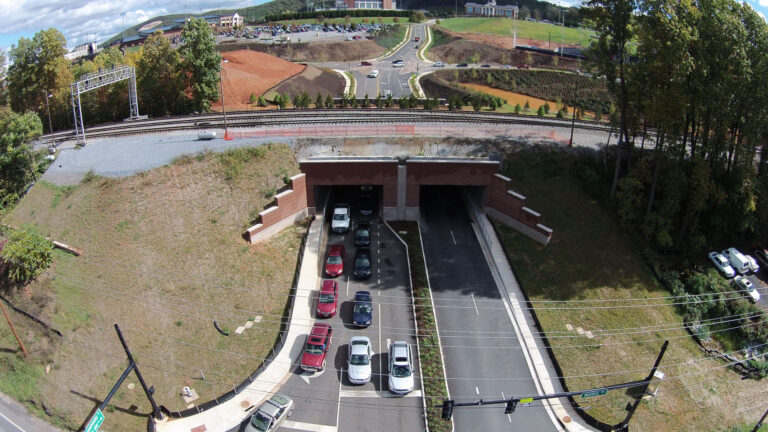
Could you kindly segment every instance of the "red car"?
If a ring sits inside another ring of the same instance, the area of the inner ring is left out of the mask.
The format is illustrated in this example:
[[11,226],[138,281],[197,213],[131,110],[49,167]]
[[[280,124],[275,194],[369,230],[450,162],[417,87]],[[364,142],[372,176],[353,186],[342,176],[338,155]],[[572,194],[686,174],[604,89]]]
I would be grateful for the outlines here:
[[338,285],[335,281],[329,280],[324,280],[321,286],[317,309],[317,316],[321,318],[329,318],[334,316],[337,310],[338,290]]
[[302,354],[300,367],[304,370],[311,372],[316,372],[324,370],[326,363],[326,355],[330,347],[333,332],[331,326],[327,324],[316,323],[307,337],[306,343]]
[[368,61],[361,61],[361,66],[372,66],[372,63]]
[[526,64],[520,64],[516,67],[519,69],[530,69],[531,67],[530,65]]
[[343,261],[345,253],[344,245],[337,244],[330,246],[329,252],[327,260],[325,267],[325,271],[328,276],[334,277],[343,274]]

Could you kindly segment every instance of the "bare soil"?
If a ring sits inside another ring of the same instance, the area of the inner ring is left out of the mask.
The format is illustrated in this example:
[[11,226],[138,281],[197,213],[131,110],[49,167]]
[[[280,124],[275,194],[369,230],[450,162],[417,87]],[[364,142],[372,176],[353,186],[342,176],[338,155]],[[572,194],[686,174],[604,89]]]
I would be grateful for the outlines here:
[[268,96],[276,92],[282,95],[287,94],[294,95],[301,92],[306,92],[314,99],[319,92],[324,98],[327,93],[334,97],[340,97],[343,92],[345,83],[342,77],[332,71],[311,66],[307,66],[305,70],[299,74],[283,82],[266,94]]
[[[450,63],[473,62],[473,57],[477,58],[477,63],[512,64],[510,65],[526,64],[538,68],[550,68],[566,70],[575,70],[579,68],[579,60],[561,58],[513,49],[512,39],[503,37],[471,34],[464,34],[460,35],[441,29],[453,40],[447,43],[431,48],[428,52],[428,57],[432,60],[438,60]],[[518,45],[540,46],[541,42],[539,41],[518,38]],[[544,42],[544,48],[546,48],[546,42]]]
[[[253,51],[234,51],[221,54],[227,62],[223,64],[222,79],[226,106],[228,110],[249,109],[249,99],[251,94],[258,96],[287,79],[302,72],[305,66],[280,59],[265,53]],[[221,108],[221,101],[212,104],[214,108]]]
[[317,42],[309,43],[305,42],[273,45],[257,43],[237,43],[221,45],[216,48],[224,53],[235,50],[246,50],[263,52],[285,60],[297,62],[311,62],[356,61],[378,57],[387,50],[372,40],[363,38],[359,40],[335,42]]

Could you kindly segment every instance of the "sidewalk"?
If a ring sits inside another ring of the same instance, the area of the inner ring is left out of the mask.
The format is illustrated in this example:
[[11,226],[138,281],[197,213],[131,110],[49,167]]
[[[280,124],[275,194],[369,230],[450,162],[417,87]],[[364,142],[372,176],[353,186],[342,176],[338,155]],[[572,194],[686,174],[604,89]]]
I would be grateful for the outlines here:
[[[510,307],[516,334],[520,342],[539,394],[551,394],[563,391],[558,375],[540,338],[534,338],[531,329],[534,325],[533,317],[524,308],[525,297],[510,266],[500,242],[484,211],[469,197],[465,195],[465,202],[474,222],[473,227],[482,249],[501,294],[508,300]],[[547,399],[544,404],[556,428],[570,432],[596,431],[597,430],[585,424],[580,423],[581,419],[566,398]]]
[[290,325],[285,344],[273,360],[252,384],[231,399],[213,408],[195,415],[179,419],[172,419],[166,416],[164,420],[156,421],[156,431],[161,432],[188,432],[192,431],[223,432],[239,426],[253,411],[252,406],[257,406],[278,390],[292,372],[294,362],[302,349],[307,327],[294,324],[309,324],[314,321],[310,314],[310,308],[306,306],[311,299],[312,291],[316,288],[318,281],[318,255],[322,238],[323,215],[318,215],[310,226],[305,245],[298,283],[290,320]]

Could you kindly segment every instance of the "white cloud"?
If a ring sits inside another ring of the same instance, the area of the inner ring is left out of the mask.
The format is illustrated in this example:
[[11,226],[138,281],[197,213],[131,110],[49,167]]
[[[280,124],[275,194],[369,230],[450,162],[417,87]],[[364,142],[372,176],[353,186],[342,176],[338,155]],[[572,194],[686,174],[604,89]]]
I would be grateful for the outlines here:
[[15,44],[20,35],[33,34],[41,30],[54,27],[60,30],[66,38],[68,47],[91,41],[102,42],[123,30],[123,13],[125,13],[125,27],[128,28],[156,16],[177,13],[197,13],[208,10],[226,8],[240,8],[263,3],[268,0],[247,1],[239,0],[223,3],[211,0],[184,0],[172,3],[162,0],[87,0],[83,1],[67,0],[0,0],[0,36],[3,40],[0,44],[5,45]]

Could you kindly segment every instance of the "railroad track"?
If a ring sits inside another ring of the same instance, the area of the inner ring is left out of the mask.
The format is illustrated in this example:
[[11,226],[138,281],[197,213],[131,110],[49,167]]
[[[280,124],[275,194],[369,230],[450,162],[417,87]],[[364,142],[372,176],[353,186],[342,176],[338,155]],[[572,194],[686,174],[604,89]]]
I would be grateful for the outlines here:
[[[499,113],[491,113],[385,109],[367,109],[347,110],[335,109],[325,110],[309,109],[305,110],[236,111],[227,113],[227,124],[229,128],[274,127],[278,126],[347,124],[436,123],[497,124],[568,128],[571,128],[571,120],[533,117]],[[188,130],[222,129],[224,125],[223,115],[218,113],[177,117],[151,119],[105,124],[86,128],[86,138],[117,136]],[[609,132],[610,126],[580,121],[575,121],[574,129]],[[53,133],[53,138],[57,140],[66,140],[74,138],[74,130]],[[45,135],[41,139],[48,139],[51,135]]]

